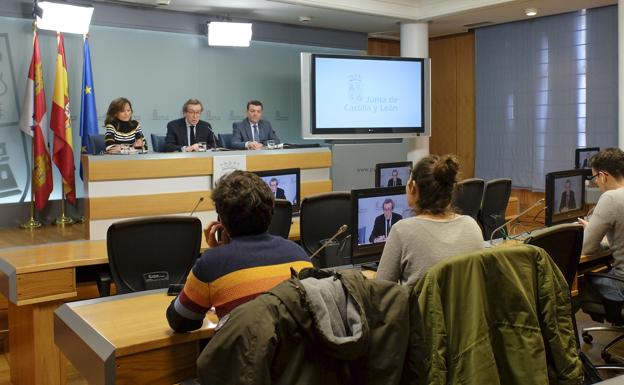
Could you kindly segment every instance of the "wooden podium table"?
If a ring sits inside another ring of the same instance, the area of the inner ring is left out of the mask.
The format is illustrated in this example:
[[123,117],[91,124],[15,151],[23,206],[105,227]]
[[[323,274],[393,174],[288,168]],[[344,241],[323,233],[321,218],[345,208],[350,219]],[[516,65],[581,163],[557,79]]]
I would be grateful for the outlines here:
[[55,343],[85,378],[93,385],[132,384],[171,384],[196,377],[195,362],[200,352],[198,342],[211,336],[218,320],[215,314],[210,313],[199,330],[188,333],[174,333],[167,323],[166,310],[173,297],[167,296],[165,289],[142,292],[64,304],[54,312],[54,335]]
[[82,163],[84,172],[85,210],[88,225],[86,238],[92,240],[105,239],[107,229],[112,223],[120,220],[159,215],[188,215],[198,203],[194,214],[202,221],[203,227],[216,218],[216,213],[209,194],[213,184],[213,159],[219,157],[244,156],[247,171],[259,171],[300,168],[300,200],[310,195],[332,191],[332,182],[330,178],[331,152],[328,147],[300,149],[214,152],[192,153],[154,153],[138,155],[82,155]]

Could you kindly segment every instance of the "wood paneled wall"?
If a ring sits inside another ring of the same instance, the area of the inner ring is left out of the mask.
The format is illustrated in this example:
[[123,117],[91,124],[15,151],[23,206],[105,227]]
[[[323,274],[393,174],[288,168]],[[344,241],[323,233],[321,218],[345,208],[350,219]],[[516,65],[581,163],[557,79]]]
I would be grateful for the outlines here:
[[[430,154],[442,154],[453,153],[457,155],[461,164],[461,178],[469,178],[474,176],[475,161],[475,138],[476,134],[475,111],[475,65],[474,32],[433,38],[429,42],[429,54],[432,64],[431,79],[432,85],[431,98],[432,136],[430,140]],[[368,55],[400,56],[400,42],[396,41],[379,39],[369,39],[368,48]]]

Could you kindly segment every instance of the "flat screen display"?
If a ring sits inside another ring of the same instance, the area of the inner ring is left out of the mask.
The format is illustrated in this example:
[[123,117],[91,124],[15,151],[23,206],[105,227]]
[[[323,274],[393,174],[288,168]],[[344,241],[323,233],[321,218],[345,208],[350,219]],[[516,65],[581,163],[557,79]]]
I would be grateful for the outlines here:
[[300,169],[282,169],[280,170],[276,170],[255,172],[269,187],[274,195],[275,199],[285,199],[291,202],[293,206],[293,213],[299,213],[300,201]]
[[590,162],[591,157],[598,153],[601,149],[598,147],[592,147],[588,148],[577,148],[575,151],[575,168],[590,169]]
[[406,161],[408,162],[382,163],[376,164],[375,169],[375,187],[389,187],[404,186],[410,178],[412,167],[412,162]]
[[585,171],[582,169],[575,169],[550,173],[546,175],[546,187],[545,191],[547,208],[546,211],[546,225],[549,226],[556,224],[576,221],[577,217],[586,215],[585,202]]
[[428,59],[414,58],[312,54],[303,53],[302,58],[302,133],[304,138],[349,139],[400,138],[419,135],[429,135],[428,122],[429,90]]
[[361,256],[380,256],[387,237],[391,229],[399,220],[412,216],[412,211],[408,205],[404,186],[403,187],[381,188],[357,190],[352,190],[352,224],[352,250],[354,257]]

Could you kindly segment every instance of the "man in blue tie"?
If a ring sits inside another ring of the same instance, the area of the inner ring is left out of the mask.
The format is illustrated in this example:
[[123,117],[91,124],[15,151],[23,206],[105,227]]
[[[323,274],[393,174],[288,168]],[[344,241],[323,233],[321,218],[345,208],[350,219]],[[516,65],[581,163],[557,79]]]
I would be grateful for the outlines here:
[[233,122],[233,129],[232,142],[231,144],[234,149],[246,149],[255,150],[262,149],[268,140],[273,140],[276,144],[280,143],[279,139],[272,127],[270,122],[262,119],[263,107],[262,103],[257,100],[252,100],[247,103],[246,119],[239,122]]

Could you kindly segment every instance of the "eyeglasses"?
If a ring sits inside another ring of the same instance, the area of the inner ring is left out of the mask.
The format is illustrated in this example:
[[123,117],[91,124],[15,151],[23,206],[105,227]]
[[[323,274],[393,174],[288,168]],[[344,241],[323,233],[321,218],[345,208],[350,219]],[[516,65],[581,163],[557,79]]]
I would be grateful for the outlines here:
[[188,110],[185,112],[189,114],[189,115],[196,116],[201,115],[202,111],[198,111]]
[[596,173],[598,174],[592,174],[592,176],[587,178],[588,181],[592,181],[597,177],[599,176],[601,172]]

